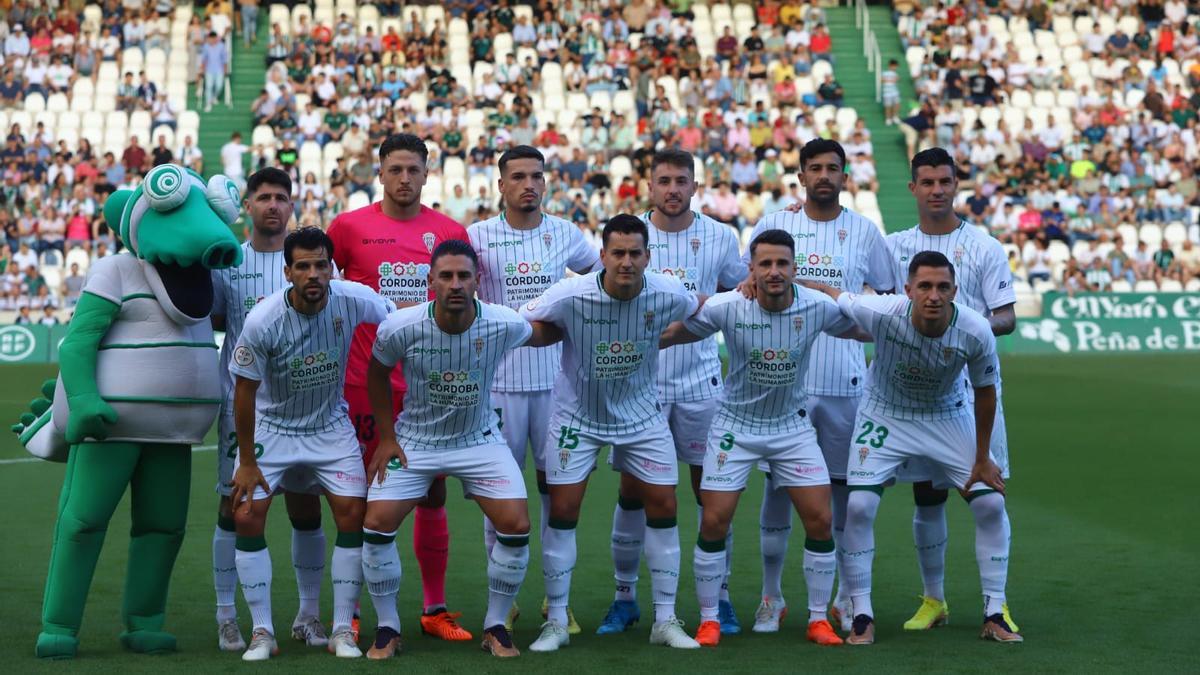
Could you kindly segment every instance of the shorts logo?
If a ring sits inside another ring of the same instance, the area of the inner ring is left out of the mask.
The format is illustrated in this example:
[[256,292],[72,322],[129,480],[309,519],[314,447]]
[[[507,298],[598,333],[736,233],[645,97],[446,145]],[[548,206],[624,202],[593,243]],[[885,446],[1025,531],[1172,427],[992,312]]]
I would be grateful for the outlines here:
[[822,474],[826,471],[823,467],[817,466],[809,466],[797,465],[795,468],[795,472],[799,475],[813,475]]
[[239,346],[235,349],[233,357],[236,364],[243,367],[248,367],[254,363],[254,356],[250,349],[244,346]]
[[353,484],[365,484],[365,478],[361,476],[349,474],[339,471],[335,475],[335,477],[338,481]]
[[553,238],[551,233],[547,232],[542,235],[542,240],[545,246],[548,247],[552,245]]
[[701,246],[701,240],[698,238],[692,238],[689,242],[693,254],[697,254]]
[[794,316],[793,319],[793,326],[796,331],[800,331],[803,327],[804,320],[802,316]]
[[848,233],[845,229],[840,229],[837,231],[837,235],[839,243],[840,244],[844,243]]
[[654,310],[649,310],[644,313],[645,329],[648,332],[652,331],[655,314]]
[[642,467],[649,472],[658,473],[666,473],[671,471],[673,467],[672,465],[658,463],[648,459],[642,459]]
[[403,468],[400,460],[397,456],[388,461],[387,468],[388,470],[395,471],[401,470]]
[[865,446],[861,446],[859,449],[858,454],[860,462],[860,466],[864,464],[866,459],[869,454],[869,448]]
[[424,244],[429,252],[432,253],[432,251],[436,242],[436,238],[434,234],[430,232],[427,232],[422,235],[422,239]]
[[716,456],[716,466],[718,471],[723,469],[723,467],[727,461],[728,457],[728,453],[723,451],[719,451]]
[[559,450],[559,459],[560,467],[564,472],[568,467],[571,454],[571,451],[568,449],[563,448]]

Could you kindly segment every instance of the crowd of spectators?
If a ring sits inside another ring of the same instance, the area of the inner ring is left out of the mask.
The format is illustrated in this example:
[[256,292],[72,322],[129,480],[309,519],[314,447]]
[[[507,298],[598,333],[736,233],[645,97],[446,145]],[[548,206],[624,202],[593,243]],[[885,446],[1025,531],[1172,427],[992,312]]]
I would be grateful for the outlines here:
[[1197,110],[1200,105],[1200,51],[1197,5],[1180,0],[1103,3],[1082,1],[1005,0],[998,3],[912,3],[900,20],[902,36],[907,42],[919,107],[902,121],[911,152],[935,145],[947,148],[956,158],[964,191],[957,200],[964,218],[985,226],[1002,241],[1013,245],[1013,267],[1019,277],[1072,290],[1107,289],[1113,280],[1187,283],[1200,272],[1193,254],[1200,189],[1196,173],[1200,150]]
[[[270,27],[265,85],[252,110],[256,123],[271,127],[273,140],[250,144],[253,166],[276,165],[290,171],[298,187],[300,222],[326,225],[360,191],[374,198],[374,148],[389,133],[407,131],[429,140],[432,172],[443,192],[433,197],[447,214],[465,223],[489,216],[498,209],[492,173],[496,157],[510,144],[535,144],[547,157],[548,181],[547,208],[595,230],[610,213],[644,208],[648,192],[648,158],[655,147],[676,146],[694,153],[703,163],[702,187],[695,208],[740,228],[753,223],[765,212],[795,200],[800,145],[817,136],[839,139],[852,149],[851,191],[877,188],[870,132],[864,125],[839,124],[831,110],[822,116],[817,109],[842,104],[843,90],[832,74],[832,41],[820,6],[770,0],[754,5],[751,28],[739,37],[733,28],[713,24],[715,53],[701,57],[690,2],[540,0],[530,5],[532,21],[506,0],[444,2],[446,22],[465,20],[471,77],[459,78],[449,51],[448,25],[401,12],[396,4],[377,5],[382,16],[400,19],[377,30],[342,12],[328,25],[303,15],[290,28],[277,22]],[[612,107],[586,105],[567,121],[537,103],[546,96],[611,94]],[[304,144],[338,144],[341,155],[327,172],[302,170]],[[544,78],[552,77],[558,92],[543,88]],[[486,175],[487,185],[470,180]]]

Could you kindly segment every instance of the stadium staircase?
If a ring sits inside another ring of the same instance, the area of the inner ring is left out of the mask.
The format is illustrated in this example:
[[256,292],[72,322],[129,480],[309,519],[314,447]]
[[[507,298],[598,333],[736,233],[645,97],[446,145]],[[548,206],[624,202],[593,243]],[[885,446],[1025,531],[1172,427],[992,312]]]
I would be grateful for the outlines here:
[[[916,207],[908,191],[909,169],[904,139],[898,128],[886,125],[882,105],[875,100],[875,75],[869,71],[862,47],[863,31],[855,26],[854,6],[839,6],[826,9],[836,63],[836,77],[844,90],[844,105],[853,108],[871,131],[879,184],[878,201],[886,230],[892,232],[912,227],[917,221]],[[916,97],[912,81],[908,71],[898,32],[891,19],[890,7],[871,6],[869,10],[871,25],[878,38],[882,65],[895,58],[900,64],[901,115],[906,114]]]
[[[258,42],[248,49],[243,47],[241,35],[231,29],[230,38],[233,42],[233,52],[230,81],[232,107],[226,107],[222,101],[214,106],[211,112],[204,113],[203,98],[197,96],[193,85],[192,90],[193,101],[192,109],[200,111],[201,121],[198,143],[204,158],[204,174],[206,178],[221,171],[220,149],[235,131],[241,132],[245,144],[249,145],[253,128],[253,117],[250,112],[251,106],[263,88],[264,66],[269,38],[269,30],[266,26],[266,12],[260,12],[257,30]],[[247,151],[244,160],[247,172],[252,153]]]

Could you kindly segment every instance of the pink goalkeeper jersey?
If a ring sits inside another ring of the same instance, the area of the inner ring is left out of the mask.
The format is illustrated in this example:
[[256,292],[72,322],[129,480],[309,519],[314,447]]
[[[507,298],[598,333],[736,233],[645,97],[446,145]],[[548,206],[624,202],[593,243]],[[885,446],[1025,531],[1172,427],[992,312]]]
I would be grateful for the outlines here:
[[[432,252],[439,243],[450,239],[469,240],[464,228],[454,220],[424,205],[415,219],[397,220],[383,214],[380,202],[365,207],[338,215],[327,230],[334,244],[334,260],[343,278],[366,285],[376,290],[386,299],[400,305],[422,303],[432,299],[427,280]],[[364,323],[355,333],[347,368],[346,386],[365,386],[366,372],[378,325]],[[393,387],[397,392],[405,389],[401,368],[393,372]]]

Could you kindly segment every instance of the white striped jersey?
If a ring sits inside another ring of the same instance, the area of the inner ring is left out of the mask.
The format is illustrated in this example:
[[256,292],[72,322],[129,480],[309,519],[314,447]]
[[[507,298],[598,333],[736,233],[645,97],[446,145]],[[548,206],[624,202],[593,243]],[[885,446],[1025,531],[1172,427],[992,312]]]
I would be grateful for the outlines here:
[[[544,214],[539,226],[530,230],[514,230],[502,215],[470,225],[467,231],[469,239],[479,258],[479,278],[478,297],[486,302],[502,305],[515,310],[540,296],[553,284],[564,277],[567,269],[583,274],[589,272],[599,260],[598,253],[575,225],[561,218]],[[541,348],[523,347],[504,354],[492,385],[494,391],[507,392],[545,391],[551,389],[560,366],[561,344]]]
[[892,262],[897,293],[902,293],[908,274],[908,267],[913,256],[922,251],[937,251],[942,253],[954,264],[957,289],[955,300],[987,317],[996,309],[1014,303],[1016,299],[1011,270],[1003,247],[999,241],[964,220],[953,232],[943,235],[932,235],[922,232],[919,226],[888,235],[886,241]]
[[620,434],[639,431],[655,424],[665,424],[657,394],[657,372],[658,344],[662,332],[670,323],[689,317],[696,309],[699,301],[675,278],[651,272],[645,273],[641,293],[627,302],[610,297],[602,285],[604,270],[559,281],[542,296],[522,308],[521,313],[528,321],[543,321],[560,327],[564,331],[562,364],[553,391],[555,411],[571,417],[570,426],[596,434]]
[[[693,214],[692,224],[680,232],[664,232],[651,223],[651,211],[641,216],[649,230],[650,270],[677,277],[689,292],[713,296],[719,287],[732,289],[746,277],[748,267],[739,259],[737,238],[732,228],[700,214]],[[721,393],[721,367],[715,336],[698,342],[670,347],[659,354],[658,381],[660,400],[664,403],[700,401],[716,397]]]
[[408,385],[402,411],[395,424],[397,439],[403,449],[426,447],[458,448],[478,445],[498,436],[498,420],[489,399],[492,381],[505,354],[527,342],[533,328],[513,310],[503,306],[476,301],[476,318],[464,333],[448,334],[438,326],[434,317],[434,301],[398,310],[380,326],[371,356],[389,368],[402,361],[404,378]]
[[840,312],[836,304],[825,294],[795,285],[791,306],[780,312],[767,311],[755,300],[746,299],[736,290],[719,294],[709,299],[694,316],[683,323],[693,335],[704,336],[723,331],[729,356],[729,367],[722,404],[713,420],[724,429],[756,434],[771,435],[793,432],[806,425],[803,409],[808,394],[804,385],[805,374],[809,367],[811,351],[820,335],[837,335],[852,329],[854,324]]
[[[764,230],[781,229],[792,235],[796,248],[797,279],[823,283],[843,291],[860,293],[866,285],[881,292],[894,289],[890,263],[884,239],[877,225],[859,214],[844,208],[833,221],[812,220],[803,210],[796,213],[781,211],[763,217],[752,232],[751,241]],[[866,366],[863,344],[822,334],[817,338],[805,384],[809,394],[825,396],[856,397],[862,393]],[[750,252],[748,247],[743,253],[743,261],[749,264]]]
[[912,257],[923,251],[935,251],[943,253],[954,265],[957,288],[956,301],[986,316],[999,307],[1015,303],[1012,274],[1004,249],[1000,242],[974,225],[964,221],[950,234],[932,235],[922,232],[919,226],[887,235],[886,240],[896,292],[902,293],[908,274],[908,268]]
[[912,323],[912,301],[903,295],[871,296],[844,294],[838,297],[838,306],[844,314],[873,336],[876,345],[863,410],[909,420],[937,419],[972,413],[965,380],[961,377],[965,366],[971,387],[978,388],[996,384],[998,376],[996,362],[996,342],[988,322],[981,314],[955,301],[952,319],[944,334],[935,338],[922,335]]
[[249,240],[242,244],[243,262],[235,267],[211,271],[214,293],[212,316],[223,316],[225,320],[225,338],[220,355],[220,377],[223,394],[228,402],[232,401],[233,380],[228,369],[233,350],[241,333],[245,318],[256,305],[288,284],[284,274],[285,260],[283,250],[268,252],[257,252]]
[[229,366],[231,375],[259,381],[256,405],[258,426],[283,435],[305,435],[349,428],[348,408],[343,396],[347,357],[356,326],[364,323],[377,324],[383,320],[395,306],[370,288],[354,282],[331,280],[326,306],[315,315],[302,314],[293,308],[288,296],[288,286],[263,300],[246,318]]

